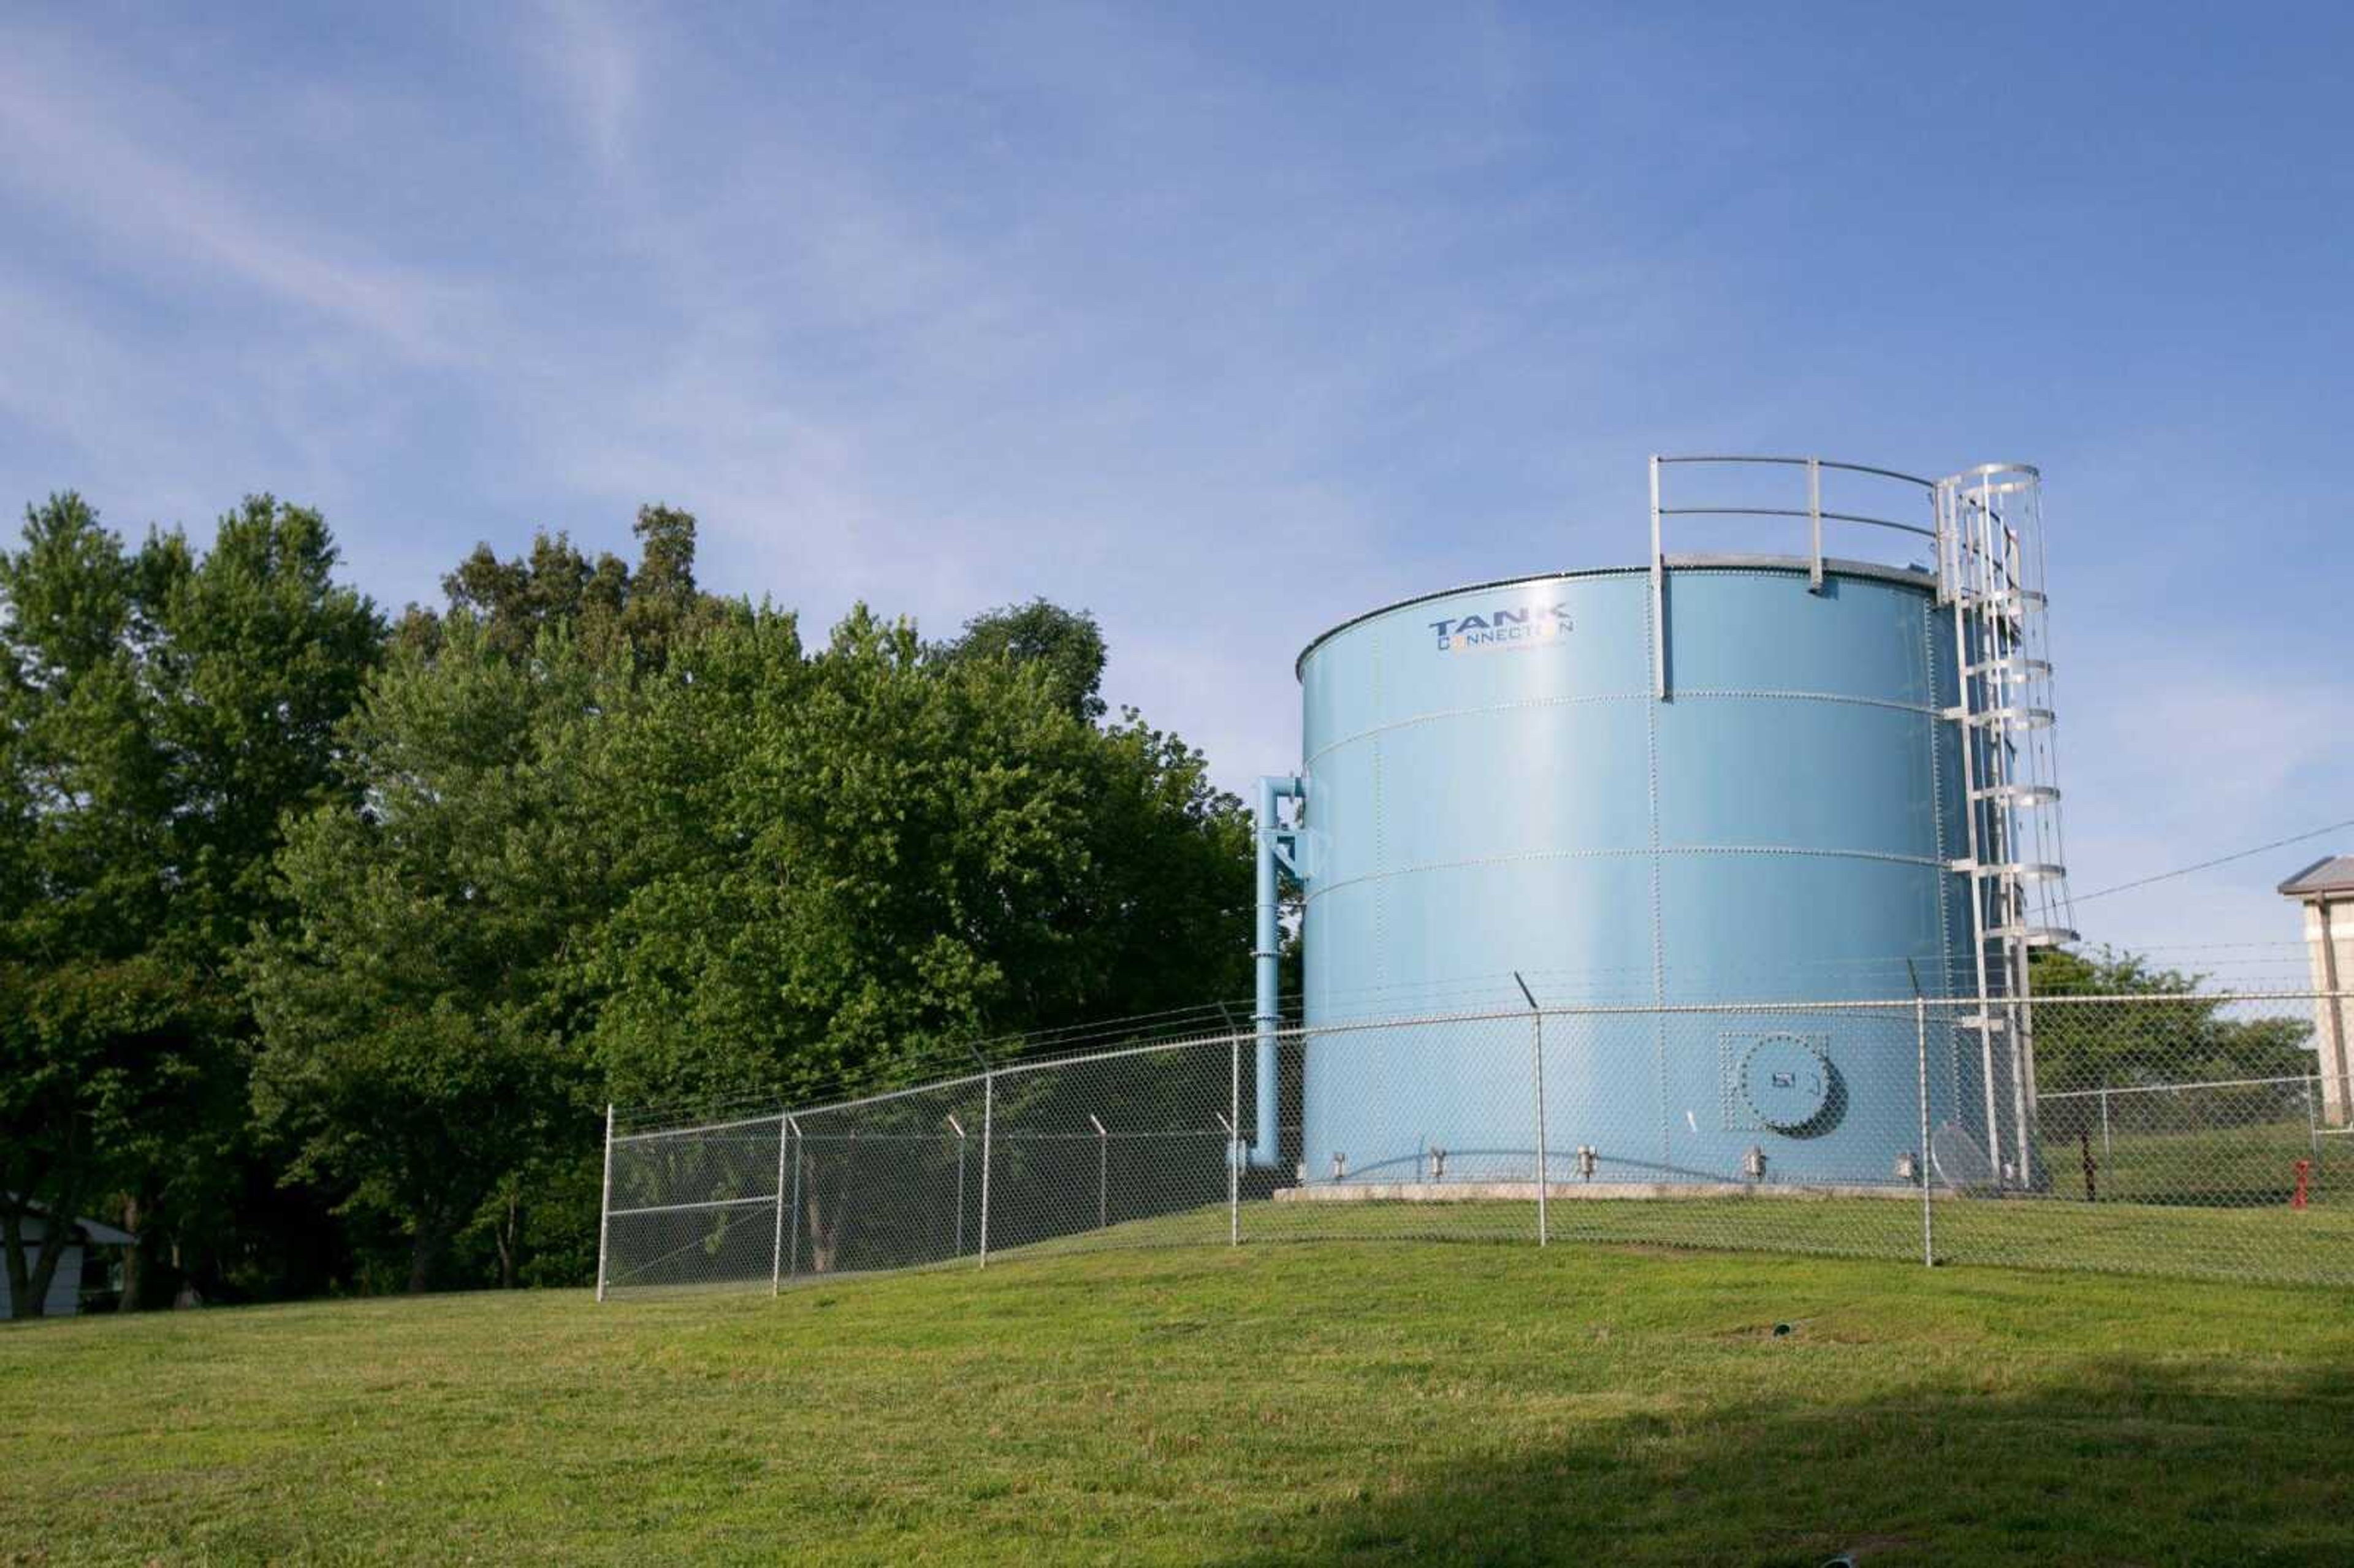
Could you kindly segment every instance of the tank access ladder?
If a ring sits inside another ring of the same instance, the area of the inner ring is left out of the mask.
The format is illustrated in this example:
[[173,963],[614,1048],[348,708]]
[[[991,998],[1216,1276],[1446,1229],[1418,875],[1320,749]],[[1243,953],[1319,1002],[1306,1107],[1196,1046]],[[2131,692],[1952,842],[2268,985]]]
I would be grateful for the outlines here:
[[[1969,878],[1978,1005],[1958,1022],[1978,1034],[1982,1056],[1988,1160],[2001,1186],[2024,1189],[2037,1184],[2031,960],[2034,949],[2073,941],[2062,835],[2038,470],[2025,464],[1987,464],[1939,481],[1935,488],[1940,599],[1953,616],[1957,703],[1946,715],[1959,726],[1968,854],[1954,867]],[[2007,1077],[2012,1104],[1999,1107],[1996,1086]],[[2001,1133],[2006,1107],[2012,1135],[2009,1150]]]

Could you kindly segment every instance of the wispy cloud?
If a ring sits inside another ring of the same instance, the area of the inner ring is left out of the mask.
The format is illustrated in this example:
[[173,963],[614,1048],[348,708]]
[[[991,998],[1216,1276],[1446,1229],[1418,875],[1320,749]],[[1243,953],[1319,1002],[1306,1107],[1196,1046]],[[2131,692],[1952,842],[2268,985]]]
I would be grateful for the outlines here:
[[596,167],[607,175],[624,175],[633,167],[633,149],[639,124],[642,61],[651,45],[617,10],[591,0],[531,6],[517,35],[519,49],[535,60],[569,113]]
[[195,161],[169,151],[170,126],[144,137],[127,132],[115,104],[168,104],[168,94],[154,84],[101,68],[80,55],[13,37],[0,54],[0,178],[50,216],[86,231],[101,266],[186,291],[194,276],[204,274],[366,334],[377,348],[422,364],[465,363],[472,291],[422,271],[359,252],[317,225],[282,215],[245,188],[215,177]]

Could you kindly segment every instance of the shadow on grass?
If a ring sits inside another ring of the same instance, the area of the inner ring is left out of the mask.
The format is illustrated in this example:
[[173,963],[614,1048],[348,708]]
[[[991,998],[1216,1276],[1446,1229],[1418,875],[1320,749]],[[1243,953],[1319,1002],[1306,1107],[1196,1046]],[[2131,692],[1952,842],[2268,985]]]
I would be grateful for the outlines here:
[[[2229,1365],[2189,1369],[2121,1359],[2030,1392],[1979,1395],[1922,1387],[1847,1403],[1795,1393],[1786,1400],[1576,1424],[1544,1448],[1463,1457],[1368,1480],[1352,1501],[1312,1505],[1222,1561],[1249,1568],[1294,1563],[1734,1563],[1812,1568],[1842,1556],[1873,1568],[1995,1563],[2101,1565],[2255,1562],[2313,1565],[2354,1563],[2354,1369],[2336,1369],[2284,1389],[2271,1372],[2262,1394],[2250,1392]],[[1760,1354],[1779,1354],[1801,1336],[1760,1343]]]

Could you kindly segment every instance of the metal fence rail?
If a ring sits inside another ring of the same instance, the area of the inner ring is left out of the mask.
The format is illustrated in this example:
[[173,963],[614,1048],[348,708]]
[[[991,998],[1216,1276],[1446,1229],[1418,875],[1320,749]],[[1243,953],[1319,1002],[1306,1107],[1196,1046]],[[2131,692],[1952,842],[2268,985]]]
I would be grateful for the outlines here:
[[[1029,1061],[880,1094],[730,1120],[609,1133],[598,1292],[769,1286],[855,1273],[990,1262],[1097,1248],[1398,1238],[1646,1245],[2320,1283],[2354,1283],[2354,1086],[2324,1081],[2311,1044],[2317,993],[2038,999],[1999,1034],[1971,1003],[1908,1000],[1539,1010],[1366,1022],[1281,1032],[1273,1084],[1257,1082],[1251,1033],[1219,1033]],[[1262,1086],[1275,1095],[1278,1149],[1254,1149]]]

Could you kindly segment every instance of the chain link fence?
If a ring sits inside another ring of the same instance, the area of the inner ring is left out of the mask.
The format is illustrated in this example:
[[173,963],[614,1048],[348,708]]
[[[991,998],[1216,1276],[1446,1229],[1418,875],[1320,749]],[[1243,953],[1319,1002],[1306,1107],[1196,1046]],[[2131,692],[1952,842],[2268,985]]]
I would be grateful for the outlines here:
[[[2315,1044],[2333,998],[2276,994],[2044,999],[2009,1007],[1925,1001],[1500,1012],[1211,1035],[1019,1062],[912,1088],[734,1120],[616,1131],[608,1138],[599,1294],[655,1288],[751,1287],[883,1270],[987,1264],[1096,1248],[1401,1238],[1657,1245],[2319,1283],[2354,1283],[2354,1083]],[[1276,1147],[1257,1145],[1260,1094],[1276,1097]]]

